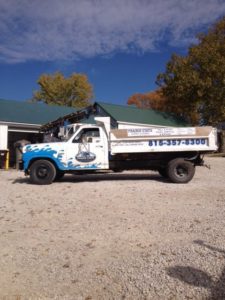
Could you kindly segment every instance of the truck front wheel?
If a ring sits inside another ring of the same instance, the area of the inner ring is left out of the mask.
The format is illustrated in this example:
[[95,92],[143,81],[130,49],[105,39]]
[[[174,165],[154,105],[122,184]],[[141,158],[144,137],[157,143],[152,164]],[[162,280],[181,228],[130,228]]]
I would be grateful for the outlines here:
[[51,184],[55,178],[56,176],[56,171],[55,167],[50,161],[46,160],[38,160],[33,163],[32,164],[30,168],[30,176],[31,182],[35,184],[44,185]]
[[178,159],[174,159],[169,162],[167,168],[167,173],[170,180],[175,183],[186,183],[190,181],[193,177],[195,173],[195,166],[189,161],[185,161],[185,160],[181,158],[176,158]]

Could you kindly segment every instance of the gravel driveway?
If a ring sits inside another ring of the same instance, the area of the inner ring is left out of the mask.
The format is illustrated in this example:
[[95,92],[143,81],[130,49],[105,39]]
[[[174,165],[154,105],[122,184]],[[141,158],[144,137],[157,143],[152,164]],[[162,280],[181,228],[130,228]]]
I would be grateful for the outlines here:
[[22,172],[0,170],[0,298],[7,299],[125,299],[225,299],[225,158],[207,158],[206,162],[211,165],[211,170],[198,166],[194,179],[189,184],[171,184],[154,172],[124,172],[120,174],[80,175],[81,176],[67,175],[60,181],[48,186],[31,185]]

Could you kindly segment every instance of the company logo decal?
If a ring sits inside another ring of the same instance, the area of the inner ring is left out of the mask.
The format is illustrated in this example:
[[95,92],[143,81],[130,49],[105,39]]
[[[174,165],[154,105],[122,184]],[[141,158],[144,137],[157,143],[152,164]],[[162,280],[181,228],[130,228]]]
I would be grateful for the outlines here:
[[75,158],[76,158],[77,161],[82,162],[90,162],[95,160],[96,159],[96,155],[94,153],[86,151],[81,151],[81,152],[77,154]]

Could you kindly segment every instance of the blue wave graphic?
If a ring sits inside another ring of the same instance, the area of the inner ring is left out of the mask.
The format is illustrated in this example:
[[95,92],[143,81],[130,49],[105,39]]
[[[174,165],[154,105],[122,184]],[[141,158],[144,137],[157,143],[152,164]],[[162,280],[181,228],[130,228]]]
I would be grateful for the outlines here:
[[71,158],[67,161],[67,165],[66,163],[62,161],[64,154],[65,156],[64,150],[61,150],[57,151],[51,148],[50,145],[46,145],[46,146],[42,148],[38,147],[38,145],[30,145],[26,146],[26,151],[23,155],[24,166],[24,170],[27,170],[29,165],[30,161],[35,158],[48,158],[54,161],[59,169],[62,170],[68,170],[97,169],[101,168],[101,163],[89,164],[82,165],[80,164],[74,164],[73,158]]

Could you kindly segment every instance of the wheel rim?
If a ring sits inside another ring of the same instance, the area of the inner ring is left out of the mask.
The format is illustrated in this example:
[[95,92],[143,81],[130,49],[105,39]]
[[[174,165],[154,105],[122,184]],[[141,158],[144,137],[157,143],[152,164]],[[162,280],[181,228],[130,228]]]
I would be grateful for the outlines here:
[[177,177],[182,178],[186,177],[188,174],[188,169],[183,166],[180,165],[175,168],[175,173]]
[[36,174],[39,179],[43,179],[47,177],[48,175],[48,168],[44,165],[40,165],[42,166],[39,166],[37,170],[37,174]]

